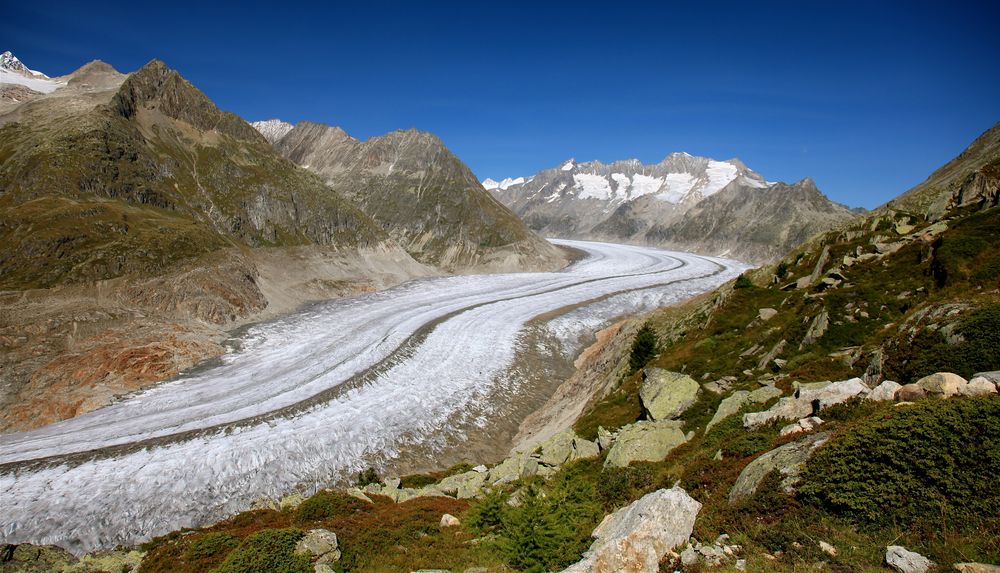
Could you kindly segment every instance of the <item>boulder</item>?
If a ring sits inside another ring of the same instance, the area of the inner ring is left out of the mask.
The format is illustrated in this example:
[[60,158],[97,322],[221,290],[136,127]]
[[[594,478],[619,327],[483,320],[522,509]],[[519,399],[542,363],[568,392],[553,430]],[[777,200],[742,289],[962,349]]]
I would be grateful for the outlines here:
[[341,552],[339,549],[337,537],[334,532],[324,529],[312,529],[305,534],[299,541],[296,546],[294,553],[298,555],[309,555],[311,560],[317,564],[328,564],[333,563],[339,560],[341,556]]
[[305,497],[299,493],[294,493],[280,499],[279,504],[280,511],[294,510],[305,501]]
[[573,442],[573,452],[570,458],[570,461],[582,459],[591,459],[600,457],[600,448],[598,443],[577,437]]
[[481,491],[487,480],[488,474],[473,470],[467,472],[446,477],[437,484],[439,490],[448,495],[454,496],[460,499],[469,499],[477,496]]
[[279,506],[276,501],[268,497],[260,497],[253,500],[253,501],[248,509],[249,511],[264,510],[272,510],[276,511],[279,510]]
[[693,404],[697,397],[700,387],[698,383],[688,375],[656,368],[646,368],[643,373],[643,381],[640,391],[640,399],[645,413],[650,420],[657,421],[673,419],[677,417]]
[[790,491],[797,482],[806,462],[815,450],[829,439],[829,433],[824,432],[812,435],[797,441],[781,446],[758,457],[745,467],[737,479],[729,494],[729,502],[734,503],[749,497],[755,493],[759,485],[767,475],[773,471],[777,471],[782,477],[782,488],[786,491]]
[[783,339],[778,342],[764,355],[758,360],[757,369],[760,370],[769,366],[773,360],[783,352],[787,342]]
[[145,552],[120,550],[103,552],[95,554],[85,555],[76,563],[65,567],[59,571],[66,573],[126,573],[137,571],[145,555]]
[[573,452],[573,440],[577,437],[572,429],[566,429],[556,434],[541,445],[541,454],[539,460],[541,463],[549,466],[557,466],[566,463],[570,458]]
[[602,427],[602,426],[598,426],[598,436],[597,443],[599,447],[602,451],[610,449],[612,447],[615,437],[612,433]]
[[848,380],[829,383],[802,384],[796,390],[793,396],[781,398],[776,404],[766,411],[744,414],[744,426],[748,428],[755,428],[778,419],[796,420],[814,415],[818,410],[847,401],[852,398],[865,395],[870,391],[860,378],[853,378]]
[[453,527],[461,525],[460,519],[450,514],[446,513],[441,516],[440,525],[442,527]]
[[645,496],[605,518],[592,534],[596,541],[584,555],[582,560],[566,569],[563,573],[656,573],[659,569],[659,563],[669,552],[687,542],[702,505],[677,486],[670,489],[661,489]]
[[926,395],[926,391],[920,386],[914,383],[907,384],[900,387],[896,394],[896,400],[902,402],[910,402],[924,398]]
[[919,554],[908,550],[900,546],[888,546],[886,550],[885,560],[888,565],[899,573],[925,573],[934,565],[931,561]]
[[521,478],[528,455],[522,452],[515,452],[512,456],[504,460],[499,464],[490,469],[487,482],[494,485],[500,485],[513,482]]
[[345,493],[350,496],[368,503],[374,503],[360,488],[352,487],[347,489]]
[[21,544],[13,545],[0,546],[3,552],[0,556],[0,570],[7,571],[29,573],[48,573],[52,571],[59,571],[77,562],[76,558],[66,550],[53,545],[42,545]]
[[903,387],[896,382],[887,380],[882,382],[872,390],[866,398],[866,400],[875,401],[891,401],[895,399],[897,392]]
[[806,346],[813,344],[823,336],[829,327],[829,313],[824,309],[812,320],[802,341],[799,347],[800,351]]
[[997,389],[996,385],[985,377],[974,377],[967,385],[960,387],[959,394],[963,396],[983,396],[997,393]]
[[933,394],[947,398],[960,394],[961,388],[969,382],[957,374],[943,372],[939,372],[922,378],[915,383],[922,388],[929,394]]
[[808,432],[823,424],[823,420],[817,417],[810,417],[808,418],[804,418],[794,423],[784,427],[780,430],[779,435],[782,437],[799,433]]
[[707,434],[712,427],[722,421],[726,418],[738,412],[746,405],[755,403],[762,404],[772,399],[782,395],[782,391],[774,386],[764,386],[753,391],[737,391],[728,397],[722,400],[716,413],[706,426],[705,433]]
[[758,319],[763,322],[765,322],[777,315],[778,311],[772,308],[762,308],[758,310]]
[[989,371],[987,372],[979,372],[974,374],[972,378],[985,378],[990,381],[999,386],[1000,386],[1000,371]]
[[970,563],[958,563],[954,565],[954,569],[963,573],[1000,573],[1000,566],[978,563]]
[[661,461],[676,447],[686,442],[686,436],[681,430],[682,423],[678,421],[663,421],[657,422],[641,421],[621,429],[614,444],[611,448],[605,461],[605,466],[626,467],[634,461]]

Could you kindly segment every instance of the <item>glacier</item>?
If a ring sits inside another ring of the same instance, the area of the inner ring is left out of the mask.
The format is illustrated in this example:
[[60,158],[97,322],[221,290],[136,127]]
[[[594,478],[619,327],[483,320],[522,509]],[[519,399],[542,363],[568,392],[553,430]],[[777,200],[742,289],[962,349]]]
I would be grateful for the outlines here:
[[433,462],[434,452],[463,443],[488,418],[504,414],[506,404],[532,388],[513,366],[532,328],[541,328],[554,337],[567,357],[576,353],[594,331],[613,318],[667,304],[710,290],[749,267],[736,261],[644,247],[554,239],[557,244],[581,250],[588,256],[559,272],[461,276],[416,280],[383,292],[314,304],[290,316],[253,326],[233,338],[233,350],[215,364],[200,368],[96,411],[35,430],[0,436],[0,495],[4,501],[0,524],[2,543],[56,544],[77,553],[137,543],[179,528],[201,526],[243,511],[255,500],[342,483],[361,468],[374,464],[388,471],[403,453],[421,451]]

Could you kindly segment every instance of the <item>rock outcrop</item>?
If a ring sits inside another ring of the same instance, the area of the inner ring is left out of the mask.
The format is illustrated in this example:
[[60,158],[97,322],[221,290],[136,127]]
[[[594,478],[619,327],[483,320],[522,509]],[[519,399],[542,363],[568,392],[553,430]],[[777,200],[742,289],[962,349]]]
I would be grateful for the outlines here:
[[674,449],[688,440],[681,429],[682,423],[678,421],[640,421],[621,429],[608,453],[605,462],[605,466],[626,467],[634,461],[661,461]]
[[925,573],[935,564],[927,558],[915,552],[910,551],[901,546],[893,546],[886,547],[885,561],[890,567],[899,573]]
[[700,385],[689,376],[682,373],[672,372],[657,368],[648,368],[642,371],[643,380],[639,394],[643,409],[648,419],[654,421],[659,421],[675,419],[694,403],[700,391]]
[[798,481],[805,464],[814,451],[828,440],[830,435],[824,432],[815,434],[794,442],[779,447],[758,457],[744,468],[730,491],[728,498],[730,503],[735,503],[753,495],[762,481],[769,473],[776,471],[780,474],[782,487],[786,491],[790,491]]
[[668,552],[686,543],[690,536],[701,505],[678,486],[653,492],[610,515],[593,531],[596,540],[581,561],[567,568],[563,573],[654,573],[658,571],[660,562]]
[[763,412],[748,413],[744,415],[744,425],[748,428],[755,428],[778,419],[796,420],[814,415],[822,409],[848,400],[855,397],[862,397],[868,394],[870,390],[860,378],[853,378],[848,380],[829,383],[813,383],[800,385],[793,396],[782,398],[771,408]]

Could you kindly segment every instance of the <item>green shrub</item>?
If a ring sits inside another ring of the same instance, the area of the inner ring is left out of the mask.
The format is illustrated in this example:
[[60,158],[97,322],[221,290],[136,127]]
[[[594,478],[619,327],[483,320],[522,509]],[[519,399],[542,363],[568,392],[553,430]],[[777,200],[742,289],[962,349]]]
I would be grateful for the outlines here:
[[895,352],[890,356],[889,369],[900,381],[915,381],[921,377],[937,372],[953,372],[968,378],[976,372],[994,370],[1000,367],[1000,313],[1000,304],[993,304],[978,310],[964,319],[956,330],[965,340],[956,344],[949,344],[939,332],[925,329],[911,341],[901,342]]
[[366,502],[340,492],[321,490],[300,504],[296,510],[296,521],[300,523],[319,521],[350,515],[365,508]]
[[653,485],[655,474],[648,466],[637,464],[626,468],[608,467],[603,469],[597,482],[597,492],[605,510],[610,511],[623,506],[638,498]]
[[477,504],[472,507],[466,515],[464,522],[473,533],[481,535],[493,532],[503,524],[503,512],[508,507],[507,502],[509,495],[501,489],[489,491]]
[[1000,475],[1000,399],[988,397],[931,400],[903,408],[892,408],[857,423],[819,449],[807,466],[799,493],[805,501],[867,523],[910,523],[921,518],[957,523],[1000,515],[1000,490],[996,486],[996,476]]
[[307,555],[294,555],[294,550],[297,543],[304,535],[302,531],[295,529],[266,529],[250,535],[235,549],[231,552],[224,562],[213,573],[311,573],[313,567]]
[[238,539],[230,534],[223,532],[210,532],[194,541],[189,545],[186,554],[186,558],[192,561],[196,560],[209,559],[218,556],[235,548],[238,544]]
[[634,373],[646,365],[656,354],[659,342],[655,332],[647,322],[639,330],[632,344],[629,361],[630,373]]
[[739,289],[749,288],[754,286],[752,282],[748,277],[743,274],[740,274],[735,281],[734,288]]
[[376,470],[371,467],[369,467],[359,473],[355,483],[356,487],[361,488],[371,484],[379,484],[381,480]]

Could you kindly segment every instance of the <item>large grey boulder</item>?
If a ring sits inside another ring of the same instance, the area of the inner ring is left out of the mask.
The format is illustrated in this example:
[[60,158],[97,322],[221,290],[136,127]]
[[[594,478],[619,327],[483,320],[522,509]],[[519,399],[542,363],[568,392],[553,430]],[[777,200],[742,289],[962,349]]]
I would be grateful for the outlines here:
[[938,372],[922,378],[915,383],[922,388],[929,394],[937,395],[941,397],[948,398],[959,394],[968,381],[957,374],[944,372]]
[[486,482],[488,474],[472,470],[467,472],[446,477],[436,485],[438,490],[447,495],[453,496],[462,499],[469,499],[477,496],[481,491]]
[[688,375],[656,368],[646,368],[643,373],[643,382],[640,389],[640,398],[644,411],[649,419],[655,421],[675,419],[694,403],[700,390],[700,385]]
[[782,477],[782,488],[786,491],[790,491],[798,481],[805,464],[814,451],[829,439],[830,434],[825,431],[779,447],[758,457],[745,467],[737,479],[729,494],[729,502],[734,503],[753,495],[764,478],[773,471],[777,471]]
[[935,564],[927,558],[915,552],[910,551],[900,546],[887,546],[885,559],[887,564],[899,573],[925,573]]
[[1000,371],[989,371],[985,372],[978,372],[973,375],[973,379],[978,378],[985,378],[990,381],[999,386],[1000,386]]
[[960,387],[959,394],[963,396],[983,396],[991,394],[995,394],[998,392],[996,385],[985,377],[974,377],[967,385]]
[[675,448],[688,440],[681,430],[681,421],[663,421],[657,422],[641,421],[621,429],[605,460],[605,466],[626,467],[634,461],[661,461]]
[[818,410],[844,402],[854,397],[867,395],[870,390],[860,378],[853,378],[848,380],[828,383],[801,384],[793,396],[781,398],[776,404],[766,411],[744,414],[744,426],[748,428],[755,428],[776,420],[796,420],[814,415]]
[[755,403],[762,404],[772,399],[782,395],[782,391],[774,386],[764,386],[753,391],[747,391],[743,390],[737,391],[728,397],[722,400],[715,414],[706,426],[705,433],[707,434],[712,427],[722,421],[726,418],[739,412],[745,405]]
[[829,313],[824,309],[812,320],[802,341],[799,347],[800,350],[807,346],[816,343],[825,333],[829,326]]
[[573,442],[576,436],[572,429],[567,429],[558,433],[541,445],[541,453],[538,461],[549,466],[557,466],[563,464],[568,461],[573,453]]
[[582,560],[566,569],[563,573],[656,573],[659,569],[659,563],[669,551],[681,546],[689,540],[701,504],[677,486],[670,489],[662,489],[645,496],[605,518],[592,534],[596,541],[584,555]]
[[309,531],[299,540],[294,551],[295,554],[302,554],[309,555],[311,560],[317,565],[333,563],[340,559],[341,555],[338,544],[337,536],[334,532],[324,529],[314,529]]
[[874,388],[866,398],[866,400],[873,401],[891,401],[895,399],[897,393],[902,386],[896,382],[887,380],[888,381],[884,381]]

